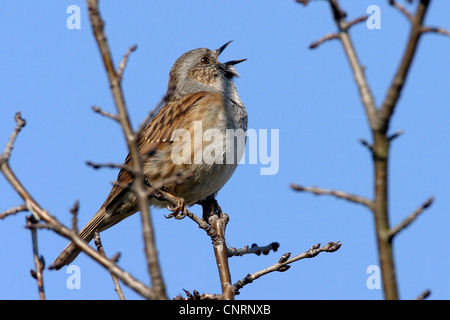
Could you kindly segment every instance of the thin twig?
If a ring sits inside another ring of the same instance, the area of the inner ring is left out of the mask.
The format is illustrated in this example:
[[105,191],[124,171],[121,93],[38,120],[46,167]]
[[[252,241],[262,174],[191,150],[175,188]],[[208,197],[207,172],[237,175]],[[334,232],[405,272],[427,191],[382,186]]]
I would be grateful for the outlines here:
[[416,52],[420,37],[423,33],[422,31],[424,18],[429,4],[429,0],[421,0],[418,5],[416,13],[412,20],[410,33],[406,48],[399,67],[390,86],[383,103],[378,113],[376,129],[381,132],[386,133],[388,129],[392,114],[402,91],[408,73],[410,69],[411,64]]
[[[94,242],[97,248],[97,251],[105,257],[107,258],[107,257],[102,244],[99,232],[95,230]],[[115,286],[115,290],[121,300],[125,300],[125,297],[122,290],[118,277],[112,274],[111,275]],[[118,261],[114,260],[112,261],[116,262]]]
[[[43,277],[43,271],[45,267],[45,264],[43,256],[39,256],[38,246],[37,233],[36,228],[30,227],[32,238],[33,257],[35,265],[35,270],[31,270],[31,275],[36,279],[38,287],[39,296],[40,300],[45,300],[45,295]],[[33,216],[29,216],[27,219],[27,226],[32,226],[33,223],[37,223]]]
[[374,154],[374,150],[373,145],[369,143],[366,139],[359,139],[359,141],[362,145],[366,147],[370,150],[372,154]]
[[320,243],[313,246],[309,250],[294,257],[290,258],[290,253],[284,254],[277,263],[267,268],[261,270],[252,274],[248,274],[247,276],[240,280],[236,283],[232,285],[232,289],[234,290],[235,294],[238,294],[240,289],[246,285],[263,276],[270,273],[275,271],[282,272],[287,271],[292,263],[306,258],[312,258],[316,256],[322,252],[335,252],[343,245],[339,242],[330,242],[326,245],[320,248]]
[[305,6],[312,0],[297,0],[295,1]]
[[347,30],[353,26],[359,23],[365,22],[369,17],[368,15],[363,15],[363,16],[356,18],[348,22],[346,22],[345,27]]
[[419,296],[414,299],[415,300],[424,300],[430,296],[431,292],[429,289],[427,289],[423,291]]
[[402,135],[405,132],[402,130],[398,130],[387,138],[389,139],[387,140],[392,141]]
[[[148,187],[147,192],[147,196],[152,196],[156,197],[161,201],[167,201],[172,207],[176,207],[178,204],[178,198],[169,194],[162,190],[164,186],[173,184],[177,185],[181,185],[185,183],[189,179],[194,176],[192,173],[184,174],[179,173],[153,184],[150,184],[147,179],[144,179],[144,184]],[[116,182],[114,184],[123,188],[130,187],[126,184]]]
[[132,45],[124,56],[120,64],[118,69],[117,74],[120,77],[118,78],[122,78],[123,73],[130,55],[131,53],[137,49],[137,45]]
[[375,101],[364,72],[364,69],[358,59],[355,49],[348,32],[351,25],[363,21],[363,17],[356,19],[349,23],[345,22],[346,14],[340,7],[337,0],[329,0],[330,5],[336,25],[338,28],[341,42],[343,46],[353,72],[354,78],[359,90],[362,103],[365,109],[371,129],[375,128],[376,122],[376,117],[377,109],[376,111]]
[[450,36],[450,30],[444,28],[436,27],[422,27],[421,30],[422,33],[435,33],[447,36]]
[[8,161],[11,155],[11,152],[13,148],[14,143],[18,135],[22,128],[26,125],[26,121],[21,117],[21,113],[18,111],[15,115],[16,126],[15,129],[11,135],[9,140],[2,155],[0,157],[0,166],[3,161]]
[[247,245],[240,249],[233,248],[229,248],[228,251],[228,255],[229,257],[236,256],[242,256],[246,254],[254,254],[258,255],[258,256],[262,254],[266,255],[270,253],[270,251],[272,251],[276,252],[278,249],[280,245],[278,242],[272,242],[272,243],[266,246],[259,246],[255,243],[251,245],[251,248]]
[[193,290],[192,294],[187,290],[183,289],[183,290],[186,294],[186,298],[183,297],[179,295],[175,297],[174,296],[174,300],[222,300],[222,294],[210,294],[206,293],[200,294],[197,290]]
[[77,200],[76,200],[73,206],[68,210],[71,212],[72,216],[72,229],[75,234],[78,234],[78,230],[77,223],[78,225],[78,220],[77,216],[78,216],[79,205],[79,201]]
[[335,39],[339,39],[339,37],[340,37],[338,33],[331,33],[333,34],[328,34],[320,39],[312,43],[309,47],[310,49],[314,49],[316,48],[323,43],[327,41]]
[[390,239],[391,239],[401,231],[407,227],[426,209],[433,203],[435,197],[431,197],[427,200],[419,207],[404,220],[400,223],[394,227],[390,229],[387,235],[389,240]]
[[112,119],[118,122],[119,122],[119,119],[117,115],[107,112],[101,109],[100,107],[96,106],[92,106],[92,110],[97,113],[101,115]]
[[86,161],[86,165],[90,166],[95,169],[105,168],[109,168],[125,170],[133,174],[133,168],[130,168],[130,167],[123,164],[109,163],[95,163],[91,161]]
[[390,5],[391,5],[397,8],[400,12],[404,14],[411,23],[413,23],[414,16],[403,6],[394,0],[389,0]]
[[16,214],[20,212],[28,211],[27,205],[26,204],[22,204],[22,205],[17,206],[9,209],[5,211],[0,213],[0,219],[3,219],[10,215],[12,215]]
[[[89,16],[93,32],[100,51],[109,82],[115,105],[118,113],[118,117],[127,143],[131,160],[133,171],[136,173],[132,183],[132,189],[136,195],[138,208],[141,213],[145,251],[147,262],[147,268],[150,275],[153,288],[157,299],[167,299],[167,295],[162,275],[155,242],[155,238],[150,213],[149,202],[143,181],[144,179],[142,171],[143,166],[137,143],[137,135],[134,133],[129,119],[124,97],[121,86],[121,75],[123,71],[119,69],[119,74],[115,69],[104,28],[104,22],[100,14],[98,7],[98,0],[87,0],[89,11]],[[125,57],[125,62],[129,58]]]
[[291,184],[290,187],[294,190],[304,192],[308,192],[312,193],[316,195],[331,195],[338,198],[347,200],[348,201],[364,205],[371,209],[373,205],[373,201],[367,198],[342,191],[338,190],[334,190],[324,189],[316,187],[306,187],[295,184]]

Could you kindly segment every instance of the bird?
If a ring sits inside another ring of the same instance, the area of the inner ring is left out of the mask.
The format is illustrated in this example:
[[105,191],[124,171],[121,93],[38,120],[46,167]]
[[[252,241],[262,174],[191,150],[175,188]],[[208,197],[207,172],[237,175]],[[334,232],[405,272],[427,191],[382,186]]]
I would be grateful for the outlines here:
[[[206,199],[213,199],[234,173],[245,148],[248,117],[246,109],[239,96],[233,79],[240,76],[234,66],[247,59],[234,60],[223,63],[218,61],[218,57],[231,42],[231,40],[217,49],[200,48],[188,51],[177,59],[170,70],[167,93],[165,103],[137,134],[137,143],[140,154],[144,156],[143,172],[146,188],[163,183],[162,190],[182,201],[175,208],[162,199],[154,195],[149,200],[150,206],[161,207],[169,207],[174,213],[171,217],[181,214],[185,207],[199,204]],[[132,168],[132,161],[129,153],[108,196],[98,211],[80,232],[79,236],[87,242],[92,240],[96,232],[102,232],[138,211],[136,196],[126,185],[130,186],[134,178],[127,168]],[[81,251],[71,241],[55,260],[50,268],[57,270],[72,263]],[[170,182],[169,178],[181,174],[190,177],[181,184]],[[198,134],[201,140],[199,144]]]

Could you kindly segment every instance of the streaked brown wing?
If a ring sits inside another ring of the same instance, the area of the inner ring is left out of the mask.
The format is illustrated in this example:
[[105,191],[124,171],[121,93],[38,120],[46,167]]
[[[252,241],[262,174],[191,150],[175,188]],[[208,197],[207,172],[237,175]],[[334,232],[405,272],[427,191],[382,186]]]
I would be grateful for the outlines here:
[[[143,129],[138,138],[138,147],[141,155],[145,155],[153,150],[157,151],[165,148],[171,143],[170,139],[173,132],[178,129],[182,128],[186,126],[186,122],[190,117],[186,116],[189,111],[195,109],[199,106],[208,106],[211,99],[217,101],[218,98],[221,99],[221,95],[217,93],[205,92],[200,92],[188,95],[179,100],[167,102]],[[130,184],[133,178],[128,171],[123,169],[118,173],[117,181],[123,184]],[[119,187],[114,186],[104,204],[107,206],[123,189]],[[130,168],[132,164],[130,155],[128,155],[125,161],[124,165]]]

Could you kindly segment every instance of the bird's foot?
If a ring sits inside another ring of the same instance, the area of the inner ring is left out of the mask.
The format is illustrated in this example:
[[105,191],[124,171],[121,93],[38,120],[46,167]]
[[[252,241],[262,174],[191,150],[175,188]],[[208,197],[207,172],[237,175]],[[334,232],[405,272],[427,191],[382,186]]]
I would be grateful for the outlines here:
[[187,214],[186,201],[182,198],[171,195],[170,196],[176,201],[176,205],[174,207],[172,204],[168,204],[167,207],[173,213],[164,216],[168,219],[173,218],[180,220],[185,218]]

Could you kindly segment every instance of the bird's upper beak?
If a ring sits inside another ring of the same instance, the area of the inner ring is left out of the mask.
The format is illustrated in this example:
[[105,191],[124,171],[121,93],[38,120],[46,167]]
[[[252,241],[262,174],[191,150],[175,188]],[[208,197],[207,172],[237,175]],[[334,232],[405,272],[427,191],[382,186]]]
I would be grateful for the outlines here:
[[216,59],[224,50],[232,41],[232,40],[228,42],[223,45],[219,48],[213,51],[214,55],[215,53]]

